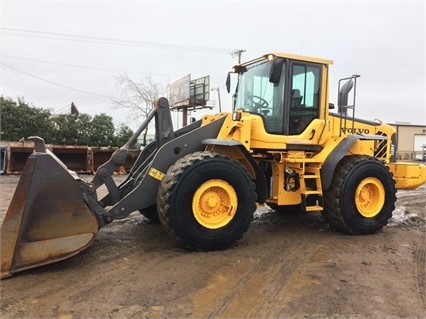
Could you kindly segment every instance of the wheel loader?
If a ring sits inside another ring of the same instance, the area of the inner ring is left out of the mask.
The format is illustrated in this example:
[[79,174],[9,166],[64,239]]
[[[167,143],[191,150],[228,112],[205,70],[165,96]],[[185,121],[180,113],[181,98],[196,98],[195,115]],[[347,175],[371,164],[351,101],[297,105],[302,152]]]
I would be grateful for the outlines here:
[[[160,221],[166,231],[188,249],[205,251],[225,249],[241,238],[248,229],[257,206],[267,204],[277,212],[296,211],[321,211],[325,219],[335,228],[345,233],[365,235],[378,232],[387,224],[395,207],[397,189],[415,189],[426,181],[426,167],[420,163],[396,162],[396,131],[387,124],[355,118],[356,83],[359,76],[354,75],[339,81],[337,108],[329,102],[328,70],[333,61],[323,59],[279,53],[272,53],[235,66],[228,75],[226,84],[229,93],[232,72],[238,75],[238,83],[233,98],[233,112],[208,115],[178,130],[173,129],[169,105],[166,98],[157,99],[153,110],[126,144],[115,152],[107,162],[99,167],[90,183],[71,171],[45,146],[42,137],[29,137],[35,144],[35,150],[28,159],[1,228],[1,277],[6,277],[20,271],[61,260],[77,254],[89,246],[101,228],[115,220],[125,218],[132,212],[138,211],[149,219]],[[147,145],[140,154],[125,181],[117,186],[112,177],[114,171],[124,163],[129,148],[152,119],[156,126],[155,141]],[[98,199],[97,190],[103,184],[108,190],[108,195]]]

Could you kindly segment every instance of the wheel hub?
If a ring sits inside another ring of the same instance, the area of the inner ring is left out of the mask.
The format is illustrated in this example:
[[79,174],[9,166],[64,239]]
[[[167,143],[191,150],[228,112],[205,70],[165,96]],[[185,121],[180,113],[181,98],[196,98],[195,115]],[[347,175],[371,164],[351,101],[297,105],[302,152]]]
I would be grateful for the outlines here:
[[355,204],[360,214],[365,217],[370,218],[374,217],[379,214],[384,205],[385,199],[385,190],[382,183],[376,178],[369,177],[361,181],[356,190],[355,197]]
[[227,225],[233,218],[237,209],[238,202],[236,193],[232,186],[224,180],[214,179],[215,180],[210,180],[202,184],[196,191],[193,197],[192,206],[195,219],[203,226],[210,229],[216,229]]

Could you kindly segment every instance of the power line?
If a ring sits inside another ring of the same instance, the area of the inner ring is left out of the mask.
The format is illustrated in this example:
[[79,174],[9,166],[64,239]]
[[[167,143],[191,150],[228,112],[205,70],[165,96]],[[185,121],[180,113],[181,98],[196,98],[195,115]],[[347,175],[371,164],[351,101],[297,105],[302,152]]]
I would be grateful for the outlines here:
[[110,38],[72,34],[48,32],[24,29],[0,27],[1,30],[16,32],[21,32],[19,33],[13,33],[1,32],[6,35],[29,37],[37,37],[51,39],[62,40],[79,41],[96,43],[131,46],[154,48],[168,50],[193,51],[200,52],[222,54],[229,54],[235,50],[220,48],[196,46],[177,44],[167,44],[163,43],[139,41]]
[[[84,65],[69,64],[65,63],[56,62],[45,60],[29,58],[19,57],[7,55],[0,54],[1,57],[20,60],[37,62],[41,63],[45,63],[55,65],[59,65],[63,66],[79,68],[100,71],[104,71],[120,73],[127,73],[145,75],[153,75],[149,73],[136,72],[120,70],[116,69],[111,69],[105,68],[95,67]],[[166,77],[173,76],[175,75],[165,74],[156,74],[155,75],[160,76],[164,76]]]
[[101,97],[110,99],[117,100],[117,98],[96,93],[83,90],[75,88],[65,85],[55,82],[42,78],[30,73],[21,70],[11,66],[4,63],[0,63],[2,65],[15,71],[26,75],[37,79],[48,83],[53,85],[61,87],[75,91],[82,93]]
[[70,108],[70,107],[72,103],[71,103],[67,104],[67,105],[60,108],[51,112],[54,114],[58,114],[65,111]]
[[[119,73],[138,74],[148,76],[159,76],[168,78],[181,76],[181,74],[157,74],[138,72],[129,71],[114,69],[103,68],[84,65],[73,64],[57,62],[39,59],[20,57],[1,54],[0,53],[0,57],[20,60],[41,63],[71,67],[98,71],[102,71]],[[225,78],[222,76],[211,76],[211,78],[215,78],[223,80]]]

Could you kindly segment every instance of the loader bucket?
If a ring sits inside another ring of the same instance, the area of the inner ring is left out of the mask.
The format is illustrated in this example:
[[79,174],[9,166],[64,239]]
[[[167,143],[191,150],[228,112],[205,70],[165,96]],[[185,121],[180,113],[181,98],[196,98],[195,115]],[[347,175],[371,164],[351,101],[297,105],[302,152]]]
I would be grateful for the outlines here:
[[44,147],[44,141],[41,146],[28,159],[1,227],[1,278],[7,277],[16,272],[65,259],[78,253],[88,247],[95,237],[98,231],[97,217],[87,208],[83,199],[82,185],[85,183],[74,173],[68,170],[62,162],[51,152]]

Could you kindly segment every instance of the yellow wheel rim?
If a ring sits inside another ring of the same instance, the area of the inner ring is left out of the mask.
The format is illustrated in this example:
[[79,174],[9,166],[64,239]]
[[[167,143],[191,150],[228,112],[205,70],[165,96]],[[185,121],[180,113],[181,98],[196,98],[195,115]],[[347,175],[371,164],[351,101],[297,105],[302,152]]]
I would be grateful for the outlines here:
[[385,190],[382,183],[378,179],[370,177],[361,181],[356,190],[355,197],[355,204],[357,209],[362,216],[369,218],[375,217],[379,213],[383,207],[385,200]]
[[224,180],[217,179],[213,179],[202,184],[195,192],[192,203],[193,214],[198,223],[209,229],[217,229],[226,225],[232,220],[237,210],[238,202],[236,193],[233,187]]

